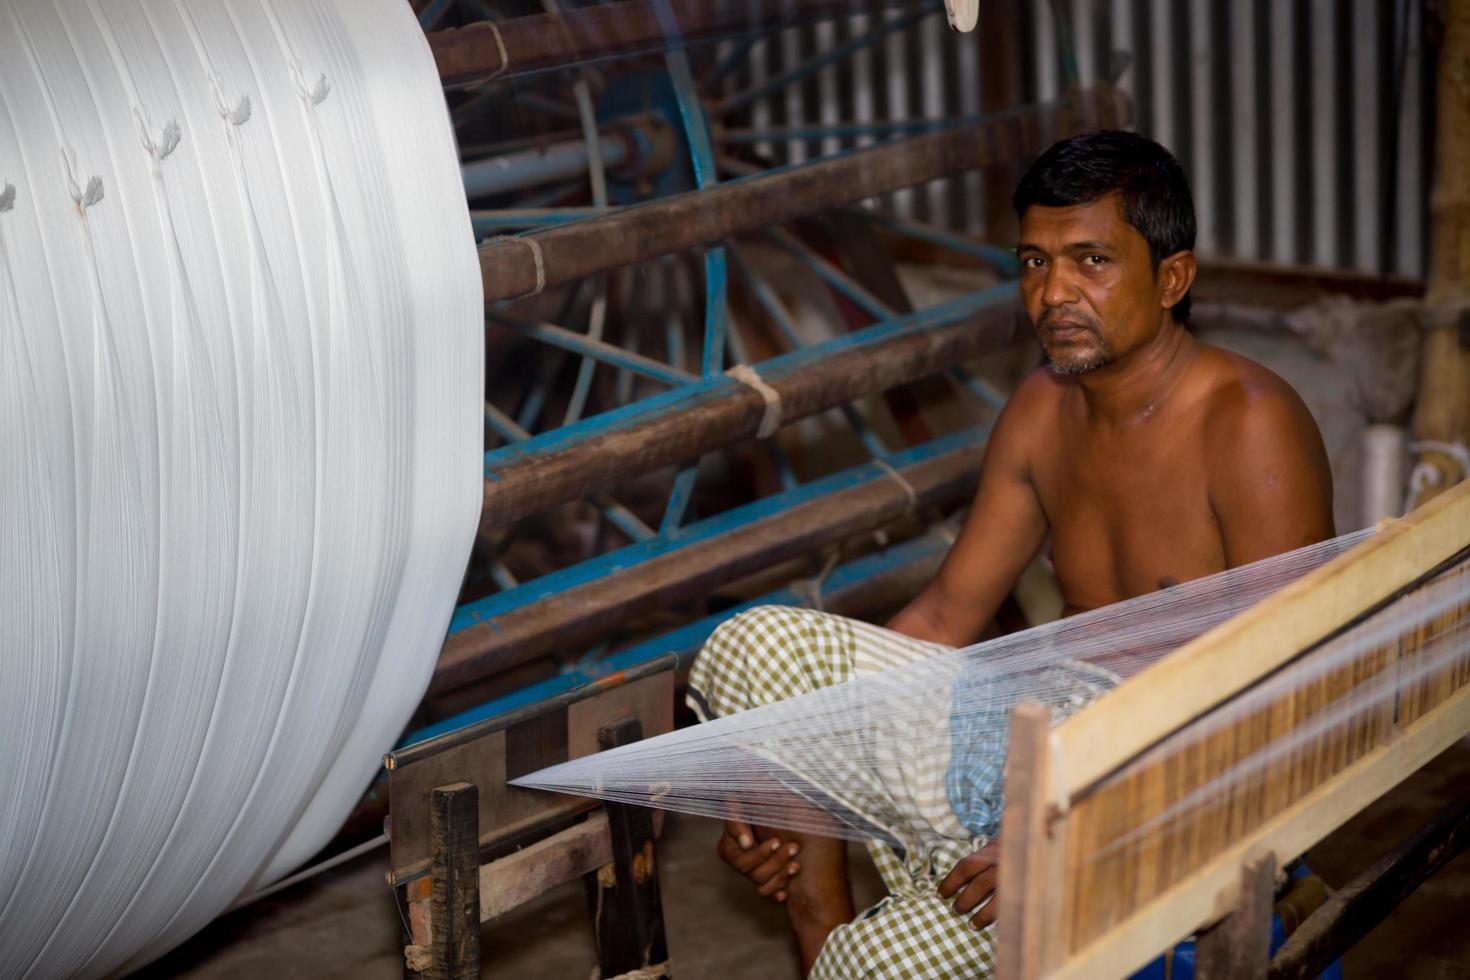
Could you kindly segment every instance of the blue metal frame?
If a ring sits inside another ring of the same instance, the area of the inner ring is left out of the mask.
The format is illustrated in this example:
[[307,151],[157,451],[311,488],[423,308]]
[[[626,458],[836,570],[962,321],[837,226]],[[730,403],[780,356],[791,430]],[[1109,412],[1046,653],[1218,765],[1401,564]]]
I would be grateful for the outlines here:
[[[670,653],[678,654],[681,664],[688,664],[705,640],[726,620],[755,606],[775,604],[801,606],[809,605],[809,598],[789,588],[778,590],[678,628],[601,659],[583,658],[575,669],[515,691],[405,735],[397,747],[401,749],[595,682],[600,677],[639,666]],[[837,567],[825,580],[823,594],[833,599],[877,575],[932,559],[949,548],[949,543],[940,533],[930,533]]]
[[[456,608],[448,631],[452,633],[483,623],[556,594],[614,575],[640,564],[675,552],[689,545],[739,529],[814,500],[876,480],[892,479],[890,470],[876,462],[869,462],[775,495],[768,496],[684,527],[677,538],[662,537],[630,545],[548,574],[508,592],[500,592]],[[989,426],[964,429],[890,455],[882,461],[894,469],[906,468],[985,440]]]
[[[742,389],[741,383],[722,374],[692,380],[671,390],[536,436],[516,445],[500,447],[484,454],[485,478],[495,481],[499,467],[531,461],[543,454],[626,429],[646,421],[685,409],[711,399],[724,397]],[[1009,282],[904,315],[819,344],[768,359],[760,364],[760,374],[770,382],[801,372],[806,367],[840,351],[860,349],[969,319],[979,312],[1015,302],[1019,294],[1016,284]]]

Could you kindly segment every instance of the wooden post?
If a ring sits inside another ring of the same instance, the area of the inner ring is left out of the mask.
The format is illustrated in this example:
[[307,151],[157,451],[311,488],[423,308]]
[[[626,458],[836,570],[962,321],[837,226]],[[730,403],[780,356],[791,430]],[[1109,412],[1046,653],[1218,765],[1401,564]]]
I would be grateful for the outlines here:
[[[1431,329],[1423,346],[1420,386],[1414,420],[1415,439],[1453,445],[1470,443],[1470,0],[1443,0],[1444,32],[1439,64],[1435,175],[1430,207],[1431,251],[1426,306]],[[1419,494],[1420,504],[1467,476],[1453,457],[1428,449],[1418,454],[1418,462],[1432,467],[1439,481]]]
[[1266,980],[1270,961],[1271,924],[1274,901],[1276,863],[1274,853],[1268,854],[1242,868],[1239,901],[1235,909],[1221,921],[1199,933],[1196,943],[1195,964],[1195,980]]
[[1326,967],[1377,926],[1422,883],[1470,846],[1470,792],[1467,796],[1443,809],[1431,822],[1336,892],[1289,937],[1271,963],[1270,980],[1308,980],[1319,975]]
[[[586,877],[592,911],[601,975],[608,979],[637,970],[661,967],[666,977],[668,956],[657,873],[654,826],[650,809],[638,805],[610,803],[605,805],[613,858],[613,863]],[[599,743],[605,750],[642,739],[641,723],[635,719],[623,719],[599,730]]]
[[1061,917],[1062,890],[1063,818],[1052,810],[1051,712],[1039,704],[1024,702],[1012,709],[1008,737],[1004,810],[1002,818],[998,871],[996,936],[998,980],[1034,980],[1065,959],[1066,952],[1057,933]]
[[432,959],[428,975],[433,980],[477,980],[480,975],[480,957],[478,792],[474,784],[459,782],[436,788],[431,793],[430,827],[432,855],[431,943]]

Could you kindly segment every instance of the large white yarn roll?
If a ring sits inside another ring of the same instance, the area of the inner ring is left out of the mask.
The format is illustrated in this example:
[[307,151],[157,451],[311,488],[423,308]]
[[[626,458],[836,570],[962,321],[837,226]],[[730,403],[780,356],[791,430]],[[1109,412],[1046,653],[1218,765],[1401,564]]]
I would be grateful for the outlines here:
[[187,937],[243,892],[287,871],[329,839],[425,690],[472,540],[481,493],[482,293],[451,129],[429,49],[404,0],[0,0],[0,961],[0,977],[96,976],[139,967]]

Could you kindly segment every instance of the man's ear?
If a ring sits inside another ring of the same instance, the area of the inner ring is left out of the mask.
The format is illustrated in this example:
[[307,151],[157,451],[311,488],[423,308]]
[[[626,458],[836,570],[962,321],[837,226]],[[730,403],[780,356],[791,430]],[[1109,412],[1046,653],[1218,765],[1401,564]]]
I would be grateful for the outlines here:
[[1172,309],[1189,291],[1196,277],[1197,263],[1192,250],[1182,250],[1162,259],[1159,268],[1159,280],[1161,287],[1161,308]]

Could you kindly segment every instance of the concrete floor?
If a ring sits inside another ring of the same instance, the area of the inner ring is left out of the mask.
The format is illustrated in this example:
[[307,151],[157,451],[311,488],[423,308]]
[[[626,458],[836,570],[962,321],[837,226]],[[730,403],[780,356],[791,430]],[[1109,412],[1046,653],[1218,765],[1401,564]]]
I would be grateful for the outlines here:
[[[138,976],[222,980],[350,977],[371,980],[402,977],[398,917],[382,877],[385,854],[369,855],[223,918]],[[783,911],[753,899],[744,883],[717,861],[712,850],[720,828],[712,821],[674,816],[661,845],[661,881],[672,962],[679,976],[728,980],[777,980],[796,977],[794,955],[785,932]],[[1423,886],[1344,960],[1347,980],[1390,977],[1400,980],[1470,980],[1470,854],[1464,854]],[[1470,795],[1470,742],[1460,742],[1308,853],[1308,863],[1332,885],[1341,884],[1414,830],[1448,801]],[[486,928],[482,938],[486,977],[588,978],[595,962],[583,890],[580,882],[561,887]],[[880,886],[865,856],[853,860],[860,900],[875,898]]]

